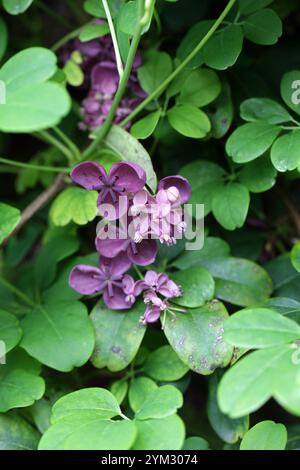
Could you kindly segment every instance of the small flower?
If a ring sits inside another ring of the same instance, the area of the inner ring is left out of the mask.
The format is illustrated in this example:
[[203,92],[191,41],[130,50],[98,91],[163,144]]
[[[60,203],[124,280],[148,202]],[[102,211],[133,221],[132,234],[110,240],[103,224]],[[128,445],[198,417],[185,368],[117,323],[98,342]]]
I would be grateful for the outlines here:
[[153,263],[155,261],[157,253],[157,245],[155,240],[147,239],[142,239],[137,244],[136,240],[131,239],[129,235],[120,227],[116,231],[116,238],[112,239],[102,237],[101,230],[98,234],[95,242],[97,251],[102,255],[108,258],[113,258],[117,256],[122,252],[125,252],[132,263],[141,266],[146,266]]
[[[137,164],[128,162],[121,162],[113,164],[109,172],[106,172],[101,164],[94,162],[82,162],[75,167],[70,174],[74,182],[87,189],[99,191],[98,204],[98,208],[101,215],[109,220],[113,220],[120,217],[126,213],[128,208],[128,194],[140,191],[144,186],[146,182],[146,175],[144,170]],[[114,213],[110,213],[107,208],[109,204],[115,209]],[[121,195],[125,197],[120,199]]]
[[125,253],[114,259],[101,258],[99,268],[93,266],[83,265],[78,265],[73,268],[70,274],[69,281],[70,286],[76,291],[84,295],[89,295],[97,293],[103,293],[103,300],[107,307],[113,309],[129,309],[133,304],[136,298],[129,294],[128,293],[128,278],[124,279],[124,273],[131,267],[131,263]]
[[[164,178],[159,182],[158,189],[161,190],[168,190],[175,187],[179,192],[180,196],[180,203],[182,204],[186,203],[189,199],[191,195],[191,187],[187,179],[181,176],[175,175],[177,176],[169,176]],[[172,191],[173,193],[173,188]]]

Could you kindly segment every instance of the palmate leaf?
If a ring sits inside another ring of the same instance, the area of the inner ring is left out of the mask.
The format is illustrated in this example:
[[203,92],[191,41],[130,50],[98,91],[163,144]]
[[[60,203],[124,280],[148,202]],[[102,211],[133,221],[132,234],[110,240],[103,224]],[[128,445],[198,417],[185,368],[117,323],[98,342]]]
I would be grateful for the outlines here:
[[240,446],[240,450],[284,450],[286,446],[287,442],[287,432],[286,427],[282,424],[277,424],[272,421],[262,421],[254,426],[247,432],[242,441]]
[[27,420],[16,414],[12,412],[0,415],[0,450],[36,450],[37,448],[40,437],[39,433],[29,424]]
[[4,8],[9,14],[14,15],[18,15],[25,12],[31,5],[32,4],[34,0],[3,0],[3,6]]

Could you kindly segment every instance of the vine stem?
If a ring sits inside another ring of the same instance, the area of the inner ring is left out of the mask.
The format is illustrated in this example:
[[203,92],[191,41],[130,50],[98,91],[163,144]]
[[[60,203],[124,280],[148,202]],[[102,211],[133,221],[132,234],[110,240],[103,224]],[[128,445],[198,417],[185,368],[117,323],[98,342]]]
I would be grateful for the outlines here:
[[177,76],[191,61],[196,55],[204,46],[208,41],[221,24],[236,2],[236,0],[230,0],[225,8],[221,14],[207,33],[193,50],[181,63],[153,92],[124,119],[122,120],[121,125],[123,127],[127,124],[134,118],[153,100],[158,98],[164,92],[167,87]]
[[72,153],[74,157],[77,161],[80,161],[80,157],[81,153],[79,149],[75,143],[58,127],[54,126],[56,127],[53,127],[53,130],[58,136],[66,145],[70,150]]
[[[94,152],[97,148],[100,142],[105,138],[111,127],[118,107],[126,89],[129,79],[138,46],[144,25],[143,21],[139,21],[136,31],[132,39],[125,67],[124,72],[120,81],[118,88],[111,106],[110,111],[104,123],[97,134],[95,139],[83,153],[82,158],[84,160],[90,157]],[[141,16],[143,0],[140,0],[139,6],[140,14],[140,18],[145,19]]]
[[72,39],[76,38],[86,26],[92,24],[92,21],[90,21],[77,28],[68,33],[55,43],[51,48],[52,51],[55,52],[63,46]]
[[1,284],[13,293],[18,297],[25,303],[31,307],[34,307],[35,305],[34,301],[33,301],[24,293],[13,285],[8,281],[1,276],[0,277],[0,284]]
[[53,183],[38,196],[32,203],[28,205],[22,213],[21,219],[15,229],[3,243],[5,244],[12,236],[16,235],[19,231],[35,214],[38,211],[48,203],[65,185],[65,174],[59,174]]
[[61,142],[48,132],[46,131],[40,131],[34,134],[34,135],[40,138],[44,141],[52,145],[59,150],[66,157],[68,161],[72,164],[74,163],[75,158],[72,152]]
[[0,163],[4,163],[11,166],[27,169],[29,169],[48,172],[61,173],[69,173],[70,169],[66,167],[64,167],[42,166],[29,163],[20,162],[13,160],[11,160],[0,157]]
[[121,57],[119,49],[118,43],[114,26],[111,14],[107,0],[102,0],[102,2],[106,16],[108,23],[112,40],[115,55],[116,59],[116,63],[120,79],[121,79],[124,73],[124,71]]

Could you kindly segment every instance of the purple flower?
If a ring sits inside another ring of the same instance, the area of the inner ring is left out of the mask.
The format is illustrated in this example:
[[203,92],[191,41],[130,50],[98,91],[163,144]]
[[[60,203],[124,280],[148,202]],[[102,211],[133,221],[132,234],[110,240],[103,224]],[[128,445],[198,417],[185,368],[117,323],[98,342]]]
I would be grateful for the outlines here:
[[158,186],[158,190],[167,190],[172,187],[174,187],[178,189],[180,196],[180,203],[182,204],[186,203],[189,199],[191,195],[191,187],[187,179],[181,176],[169,176],[164,178],[160,181]]
[[117,256],[122,252],[125,252],[132,263],[141,266],[146,266],[155,262],[157,251],[157,245],[155,240],[147,239],[142,240],[141,243],[137,243],[133,240],[119,227],[116,231],[116,238],[113,239],[109,238],[104,239],[99,232],[96,238],[96,249],[101,255],[109,258],[113,258]]
[[[135,294],[136,296],[144,291],[144,301],[147,306],[144,314],[141,318],[141,323],[153,323],[159,319],[161,312],[165,312],[171,308],[168,302],[168,300],[182,295],[182,291],[180,287],[175,284],[165,273],[160,273],[150,270],[145,274],[144,279],[135,283]],[[160,294],[163,298],[159,297]]]
[[[143,188],[146,182],[146,175],[144,170],[137,164],[128,162],[121,162],[113,164],[108,174],[101,164],[94,162],[84,162],[79,164],[72,170],[71,175],[73,181],[86,189],[93,190],[99,190],[98,204],[98,208],[101,215],[109,220],[114,220],[120,217],[126,213],[128,208],[128,193],[133,193],[137,192]],[[110,212],[108,204],[115,209],[114,213]]]
[[149,304],[146,307],[146,309],[142,318],[141,319],[141,323],[146,324],[150,323],[148,324],[154,323],[159,320],[161,313],[161,309],[157,306]]
[[149,290],[155,293],[159,293],[166,298],[173,298],[182,295],[181,288],[174,283],[165,273],[158,273],[149,269],[143,279],[145,280],[137,281],[137,286],[141,288],[141,290]]
[[93,90],[97,92],[109,95],[109,94],[113,94],[116,92],[119,80],[119,78],[115,63],[106,61],[103,61],[94,66],[92,70],[91,77],[91,82]]
[[70,274],[69,281],[70,286],[76,291],[84,295],[89,295],[97,293],[103,293],[103,300],[108,308],[119,310],[124,309],[129,309],[135,301],[135,297],[131,293],[128,288],[130,276],[124,276],[124,273],[131,267],[131,263],[124,252],[114,259],[108,259],[101,256],[99,268],[86,265],[78,265],[73,268]]

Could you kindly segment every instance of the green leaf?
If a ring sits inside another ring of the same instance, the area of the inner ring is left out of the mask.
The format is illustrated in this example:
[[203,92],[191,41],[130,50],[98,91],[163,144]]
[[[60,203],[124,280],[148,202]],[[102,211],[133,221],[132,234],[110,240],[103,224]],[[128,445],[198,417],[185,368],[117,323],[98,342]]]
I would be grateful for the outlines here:
[[300,327],[292,320],[283,316],[275,311],[265,308],[255,308],[251,309],[246,309],[236,313],[229,318],[225,323],[224,330],[224,337],[227,342],[237,347],[243,347],[251,349],[258,348],[266,348],[291,342],[300,338]]
[[262,421],[254,426],[247,432],[242,441],[240,445],[240,450],[284,450],[286,446],[287,442],[287,432],[286,427],[282,424],[277,424],[272,421]]
[[108,24],[104,23],[105,24],[89,24],[83,27],[81,31],[79,36],[79,40],[82,42],[86,42],[106,35],[110,32]]
[[161,419],[137,420],[136,424],[138,431],[138,435],[133,447],[134,450],[181,450],[185,436],[185,427],[183,422],[179,416],[174,415]]
[[239,179],[242,184],[247,187],[250,192],[257,193],[264,192],[271,188],[275,185],[277,172],[272,164],[269,159],[263,157],[258,160],[253,161],[243,165],[241,172],[239,174]]
[[272,395],[281,403],[289,404],[290,409],[297,406],[298,414],[300,413],[300,401],[299,390],[296,385],[296,377],[299,366],[293,365],[292,358],[293,349],[291,345],[285,345],[283,346],[264,349],[256,351],[239,360],[222,378],[218,392],[218,399],[220,407],[223,413],[227,414],[232,418],[239,418],[258,409],[271,398]]
[[118,404],[121,404],[124,400],[126,396],[128,389],[128,381],[120,379],[114,382],[113,383],[110,388],[111,393],[116,397]]
[[265,7],[270,4],[274,0],[239,0],[239,10],[241,14],[246,15],[250,14]]
[[0,16],[0,61],[4,55],[6,51],[8,39],[8,34],[6,25],[3,19]]
[[90,15],[96,18],[106,18],[105,12],[102,4],[97,0],[86,0],[84,3],[84,11]]
[[204,260],[200,263],[207,268],[215,279],[216,287],[216,296],[222,300],[229,302],[233,304],[247,307],[263,302],[271,295],[272,289],[272,282],[269,276],[265,270],[257,264],[247,259],[229,257],[221,259]]
[[5,352],[7,353],[17,345],[21,338],[22,332],[20,328],[19,323],[15,316],[1,309],[0,312],[0,341],[5,342]]
[[6,102],[0,108],[0,129],[5,132],[31,132],[47,128],[58,124],[62,117],[67,115],[71,106],[71,101],[67,92],[60,84],[53,82],[49,82],[45,83],[47,79],[53,76],[56,71],[56,57],[50,50],[37,47],[23,50],[14,56],[4,64],[0,70],[0,78],[4,83],[6,87]]
[[242,50],[243,42],[243,32],[241,27],[235,24],[231,24],[216,32],[203,48],[203,60],[207,66],[220,70],[224,70],[235,64]]
[[267,300],[262,306],[266,308],[269,308],[277,312],[290,318],[300,324],[300,304],[297,300],[281,297],[274,297]]
[[203,249],[195,251],[186,251],[171,264],[179,269],[184,269],[189,268],[196,265],[201,265],[202,260],[211,260],[217,258],[221,258],[226,257],[230,255],[230,248],[228,244],[223,240],[219,238],[215,237],[207,237],[204,241]]
[[40,369],[40,365],[35,360],[31,358],[23,351],[19,349],[15,349],[6,356],[6,364],[2,364],[0,367],[0,412],[2,413],[14,408],[26,407],[32,405],[34,401],[39,399],[44,395],[45,387],[43,379],[39,377]]
[[39,444],[39,450],[127,450],[131,448],[136,438],[136,425],[131,421],[117,420],[119,421],[104,420],[100,417],[95,417],[95,411],[87,412],[84,416],[80,413],[75,414],[60,420],[50,427],[43,436]]
[[44,364],[57,370],[64,372],[69,372],[75,367],[79,367],[87,362],[93,351],[95,341],[93,328],[87,314],[87,309],[82,303],[74,301],[72,302],[56,302],[52,300],[52,303],[38,306],[23,319],[21,323],[23,334],[21,345],[29,354],[37,359]]
[[178,132],[183,135],[187,137],[196,138],[204,138],[211,129],[211,124],[206,114],[201,110],[194,106],[185,104],[186,105],[178,105],[169,110],[167,114],[170,125]]
[[51,423],[54,424],[61,420],[68,418],[73,415],[80,416],[84,419],[85,415],[93,413],[96,418],[105,419],[110,419],[121,414],[121,410],[115,397],[107,390],[103,388],[85,388],[66,395],[59,399],[54,405],[52,409]]
[[244,33],[246,38],[253,42],[257,44],[266,45],[272,45],[276,43],[282,34],[282,23],[278,15],[271,9],[264,9],[254,13],[245,19],[243,26]]
[[[124,33],[129,36],[133,36],[136,31],[137,25],[140,21],[139,14],[139,5],[137,0],[131,0],[119,7],[119,11],[117,20],[119,29]],[[152,2],[151,9],[151,16],[149,21],[147,25],[143,29],[143,33],[149,29],[151,23],[152,15],[154,8],[154,2]]]
[[182,87],[181,92],[179,96],[179,102],[183,104],[189,104],[193,105],[197,107],[201,107],[205,106],[215,100],[221,91],[221,84],[217,74],[213,71],[208,69],[199,69],[194,71],[193,71],[185,81]]
[[9,14],[14,15],[18,15],[25,12],[31,5],[33,2],[33,0],[3,0],[3,6],[4,8]]
[[213,279],[208,270],[202,267],[191,267],[191,268],[173,273],[170,277],[183,289],[183,295],[179,297],[172,299],[174,303],[186,307],[192,307],[190,308],[200,307],[213,298],[215,289],[215,284]]
[[244,436],[249,428],[249,415],[238,419],[231,419],[227,416],[221,412],[217,400],[218,379],[217,374],[213,374],[209,379],[209,394],[207,406],[207,413],[209,421],[212,427],[216,433],[221,439],[227,443],[231,444],[235,443]]
[[208,442],[204,439],[200,437],[193,436],[186,439],[182,448],[182,450],[209,450],[209,446]]
[[142,420],[164,418],[172,415],[176,413],[177,409],[182,407],[183,403],[183,398],[181,392],[175,387],[171,385],[165,385],[154,390],[147,395],[140,408],[136,411],[135,418],[138,420]]
[[6,83],[6,93],[8,97],[14,93],[28,87],[35,85],[41,84],[54,75],[57,68],[56,64],[57,60],[55,54],[51,51],[45,48],[39,47],[33,47],[24,50],[16,54],[7,61],[0,69],[0,79]]
[[189,203],[192,204],[204,204],[204,215],[208,214],[211,210],[212,202],[215,190],[222,182],[225,172],[223,168],[216,164],[216,163],[204,160],[200,160],[189,163],[180,170],[180,174],[186,178],[187,178],[192,188],[192,194]]
[[[181,42],[177,51],[177,56],[182,62],[194,49],[204,37],[212,26],[214,21],[208,20],[202,21],[193,25]],[[202,51],[201,49],[190,62],[187,66],[188,68],[193,69],[202,65],[204,62]]]
[[300,272],[300,242],[299,242],[294,245],[292,250],[291,253],[291,260],[292,264],[297,271]]
[[263,154],[271,146],[281,130],[279,127],[263,122],[257,122],[253,123],[248,123],[243,125],[234,131],[226,142],[226,153],[237,163],[245,163],[254,160]]
[[143,314],[145,308],[142,302],[138,302],[132,309],[125,312],[120,312],[107,309],[102,303],[97,304],[93,310],[91,315],[91,319],[95,329],[96,335],[96,340],[95,349],[92,358],[92,362],[95,367],[100,368],[107,367],[109,370],[114,372],[122,370],[130,364],[134,358],[139,348],[145,333],[146,329],[140,322],[140,318]]
[[166,345],[161,347],[150,353],[143,367],[144,372],[151,377],[156,380],[161,381],[176,381],[180,379],[188,372],[189,368],[180,360],[178,356],[170,346]]
[[147,57],[145,63],[139,67],[138,72],[138,76],[139,82],[141,86],[146,93],[150,94],[172,73],[173,67],[171,58],[168,54],[164,52],[152,51]]
[[285,73],[281,81],[281,94],[282,98],[289,108],[291,109],[299,115],[300,115],[300,71],[295,70]]
[[233,105],[231,95],[231,90],[228,83],[224,82],[222,88],[222,90],[220,94],[213,104],[212,109],[208,108],[207,112],[211,122],[212,128],[212,136],[218,139],[222,138],[228,131],[231,125],[233,118],[234,113],[233,109]]
[[130,406],[133,411],[136,412],[141,408],[144,402],[149,395],[158,388],[158,387],[154,381],[146,377],[138,377],[133,380],[130,385],[128,397]]
[[137,139],[145,139],[152,135],[152,134],[155,130],[159,121],[161,115],[161,111],[160,109],[158,110],[153,112],[149,114],[145,117],[134,123],[134,124],[131,128],[131,134]]
[[36,284],[40,289],[44,289],[50,286],[55,278],[59,262],[70,256],[78,250],[79,244],[77,237],[70,235],[62,235],[53,238],[43,245],[38,254],[34,268],[35,280]]
[[75,87],[81,86],[84,82],[84,75],[83,71],[79,65],[71,58],[69,61],[67,61],[63,69],[63,72],[65,76],[65,78],[68,84]]
[[250,196],[247,188],[241,184],[232,182],[222,187],[216,188],[212,203],[212,208],[213,214],[219,223],[228,230],[234,230],[243,226],[247,216],[250,202]]
[[251,98],[244,101],[243,102],[240,107],[240,114],[242,118],[246,121],[252,122],[259,121],[264,121],[270,124],[279,124],[291,121],[292,117],[286,110],[286,109],[277,102],[271,99],[267,98]]
[[300,136],[299,131],[295,130],[284,135],[278,138],[274,143],[271,150],[271,159],[274,166],[278,171],[282,172],[291,171],[297,168],[300,162],[300,152],[299,148],[300,142]]
[[64,226],[68,224],[72,221],[79,225],[84,225],[93,220],[94,220],[97,214],[97,201],[98,195],[97,191],[90,191],[77,187],[72,187],[66,189],[59,194],[53,203],[50,210],[50,217],[53,223],[58,226]]
[[18,209],[3,203],[0,203],[0,218],[1,222],[0,229],[0,243],[2,243],[13,231],[17,225],[20,220],[21,216],[20,210]]
[[125,130],[118,126],[113,126],[110,131],[105,141],[106,146],[112,150],[115,154],[119,155],[121,160],[130,161],[138,164],[145,170],[147,177],[147,184],[154,193],[157,185],[157,180],[149,154],[143,146],[132,136]]
[[0,415],[0,450],[36,450],[37,448],[40,436],[38,432],[24,419],[16,414],[10,413]]
[[57,83],[49,82],[27,87],[7,96],[6,104],[0,106],[0,129],[4,132],[19,133],[32,132],[45,129],[57,125],[63,117],[69,113],[71,103],[69,95],[63,87]]
[[217,367],[225,367],[229,362],[232,356],[233,348],[225,343],[223,339],[223,332],[224,322],[228,315],[227,310],[221,302],[213,301],[200,308],[196,309],[191,309],[185,313],[179,313],[175,316],[167,315],[164,332],[169,342],[180,358],[191,370],[203,375],[211,375]]

